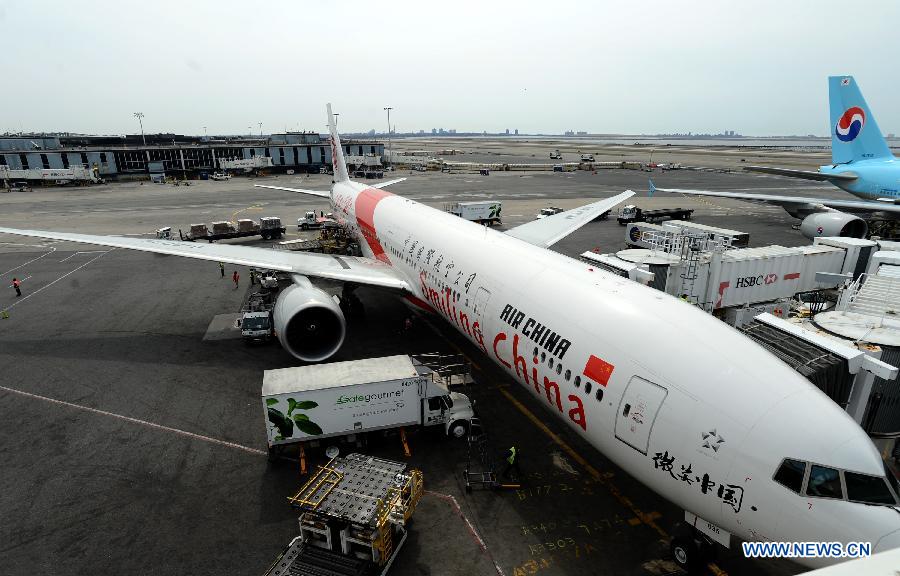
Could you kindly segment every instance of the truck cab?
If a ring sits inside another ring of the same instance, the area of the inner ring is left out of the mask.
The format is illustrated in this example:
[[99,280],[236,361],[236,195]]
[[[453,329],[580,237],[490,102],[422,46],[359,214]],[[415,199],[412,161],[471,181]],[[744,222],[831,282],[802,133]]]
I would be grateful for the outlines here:
[[447,435],[456,438],[462,438],[468,433],[469,423],[474,416],[474,412],[472,402],[466,395],[455,392],[450,392],[444,384],[430,380],[426,380],[426,396],[422,401],[422,426],[443,425]]
[[550,159],[562,159],[562,155],[559,150],[555,150],[555,151],[550,153]]
[[269,341],[272,336],[272,322],[271,313],[268,309],[261,311],[253,311],[245,312],[240,320],[241,334],[243,339],[248,342],[261,341]]

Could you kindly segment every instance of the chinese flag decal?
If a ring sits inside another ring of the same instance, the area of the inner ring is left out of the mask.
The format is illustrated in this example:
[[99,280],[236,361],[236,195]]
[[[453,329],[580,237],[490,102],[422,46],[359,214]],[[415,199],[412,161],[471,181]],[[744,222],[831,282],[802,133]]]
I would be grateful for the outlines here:
[[589,378],[597,382],[603,386],[607,386],[609,379],[614,369],[614,365],[611,364],[593,355],[591,355],[584,368],[583,374]]

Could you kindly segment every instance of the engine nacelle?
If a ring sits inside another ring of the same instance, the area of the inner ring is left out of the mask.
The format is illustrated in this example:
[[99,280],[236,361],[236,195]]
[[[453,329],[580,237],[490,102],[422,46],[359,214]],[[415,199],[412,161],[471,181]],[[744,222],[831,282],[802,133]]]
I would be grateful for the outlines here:
[[854,215],[838,211],[812,213],[805,217],[801,223],[800,228],[801,233],[810,240],[819,237],[828,237],[835,236],[859,238],[865,238],[868,231],[868,225],[864,220]]
[[301,276],[294,276],[294,284],[283,291],[278,297],[273,313],[274,328],[281,345],[294,356],[306,362],[316,362],[324,360],[336,353],[344,341],[346,330],[345,318],[337,302],[328,294],[312,285],[308,278]]

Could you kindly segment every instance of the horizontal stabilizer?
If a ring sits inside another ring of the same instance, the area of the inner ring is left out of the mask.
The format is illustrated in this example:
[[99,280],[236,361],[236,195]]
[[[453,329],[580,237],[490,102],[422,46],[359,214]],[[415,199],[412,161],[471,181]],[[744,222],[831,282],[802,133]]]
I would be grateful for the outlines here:
[[330,192],[326,191],[319,191],[304,189],[299,189],[287,187],[254,184],[255,187],[265,188],[292,192],[321,197],[330,198]]
[[406,177],[403,177],[395,179],[376,184],[371,186],[373,188],[381,189],[386,187],[406,180]]

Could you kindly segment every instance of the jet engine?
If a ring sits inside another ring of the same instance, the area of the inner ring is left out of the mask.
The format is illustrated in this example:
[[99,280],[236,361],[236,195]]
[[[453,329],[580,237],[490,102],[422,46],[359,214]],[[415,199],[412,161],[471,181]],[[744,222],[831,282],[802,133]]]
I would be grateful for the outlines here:
[[286,350],[299,359],[308,362],[318,362],[331,357],[341,346],[345,338],[346,328],[344,315],[334,298],[315,286],[304,276],[295,275],[293,285],[285,289],[278,297],[273,313],[274,329],[281,344]]
[[859,238],[865,238],[868,231],[868,225],[864,220],[854,215],[838,211],[830,211],[826,212],[816,212],[805,217],[802,221],[800,227],[801,233],[809,239],[826,236],[835,236]]

